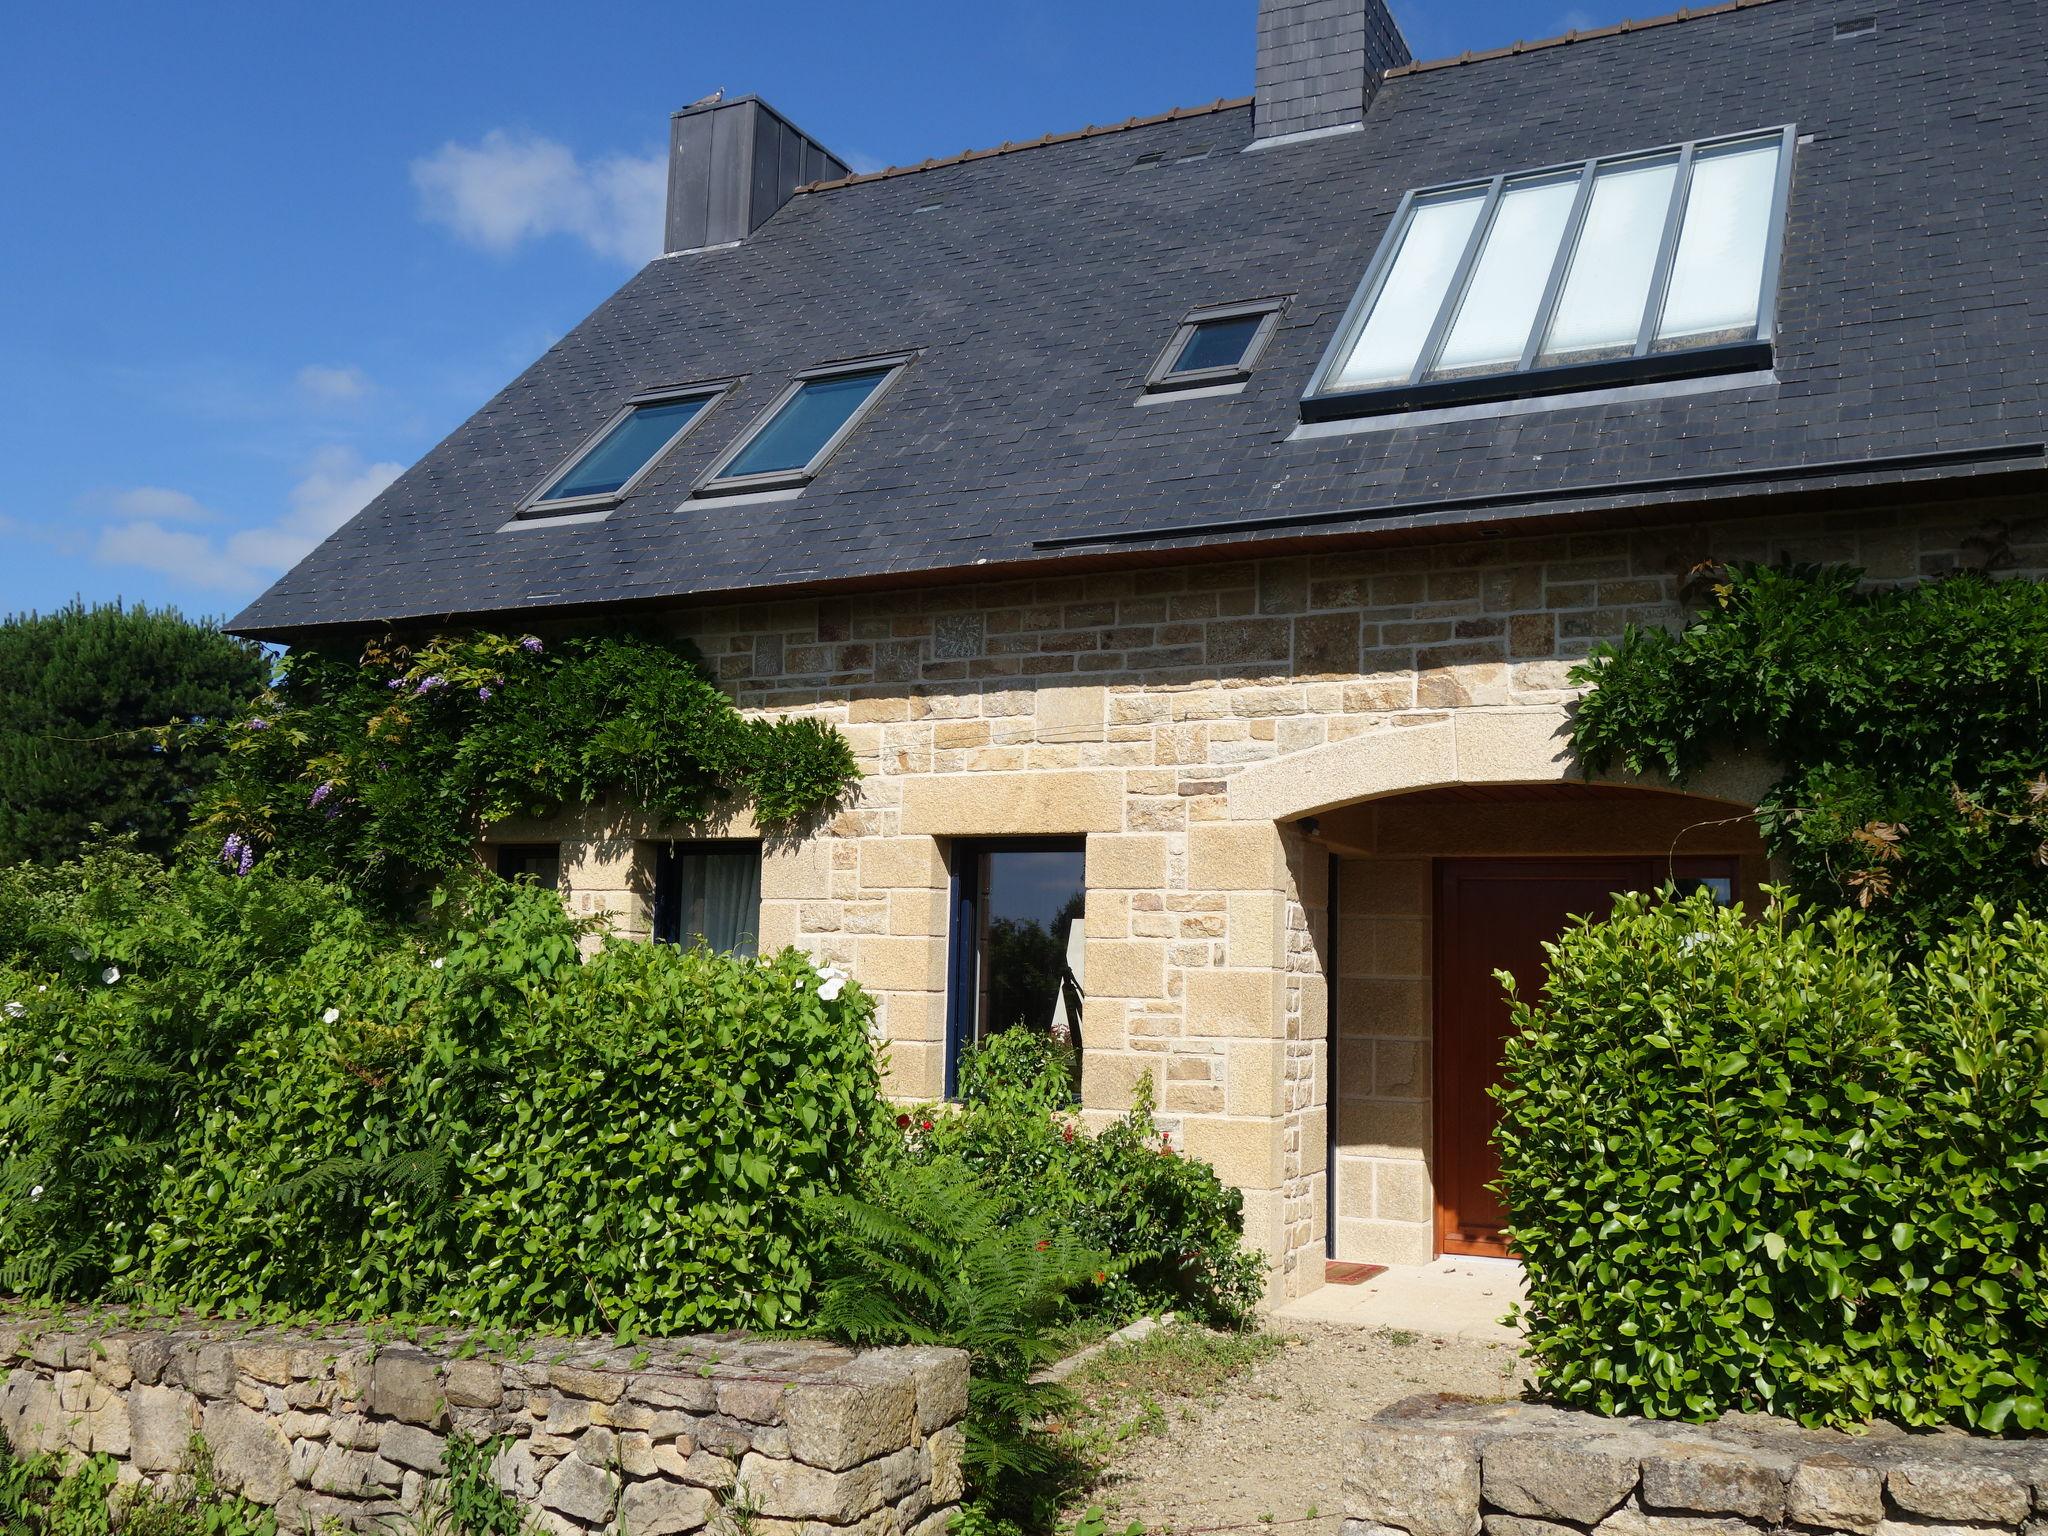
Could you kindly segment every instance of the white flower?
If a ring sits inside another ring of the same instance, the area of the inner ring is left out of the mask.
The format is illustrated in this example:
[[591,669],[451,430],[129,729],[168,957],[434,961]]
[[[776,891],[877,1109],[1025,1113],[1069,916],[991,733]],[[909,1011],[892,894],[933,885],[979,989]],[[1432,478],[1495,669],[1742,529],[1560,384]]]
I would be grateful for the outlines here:
[[445,957],[437,957],[431,961],[431,968],[438,970],[443,968],[445,964]]
[[835,965],[829,964],[817,969],[820,980],[818,995],[822,1001],[834,1001],[841,995],[846,981],[850,979],[849,973]]
[[10,1018],[18,1018],[23,1016],[26,1011],[25,1006],[18,1001],[9,1001],[4,1008],[5,1015]]
[[111,985],[117,982],[121,977],[121,972],[117,966],[110,965],[101,972],[102,979],[105,984]]
[[322,1015],[322,1022],[331,1025],[337,1022],[341,1016],[339,1008],[329,1007]]
[[37,991],[40,993],[47,991],[47,984],[42,984],[37,987]]
[[39,1200],[44,1191],[44,1186],[40,1185],[36,1185],[30,1190],[29,1194],[30,1200]]

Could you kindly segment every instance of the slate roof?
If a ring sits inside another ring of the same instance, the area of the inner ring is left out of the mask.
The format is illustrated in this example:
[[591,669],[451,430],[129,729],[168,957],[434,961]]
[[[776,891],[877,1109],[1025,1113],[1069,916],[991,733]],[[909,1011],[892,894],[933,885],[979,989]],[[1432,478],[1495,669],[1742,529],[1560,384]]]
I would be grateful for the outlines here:
[[[1241,104],[798,195],[742,246],[656,260],[233,621],[237,631],[288,639],[336,626],[942,579],[940,574],[1318,537],[1340,539],[1838,484],[1983,474],[2041,460],[2048,299],[2048,113],[2043,0],[1775,0],[1674,24],[1389,76],[1360,132],[1249,152],[1250,110]],[[1775,382],[1658,400],[1620,401],[1291,441],[1307,383],[1404,189],[1791,122],[1801,130],[1780,297]],[[911,368],[798,500],[741,505],[687,498],[688,487],[796,372],[832,360],[913,350]],[[523,497],[628,397],[653,385],[734,376],[743,381],[607,520],[500,532]],[[1243,394],[1140,405],[1140,381],[1190,307],[1289,295],[1282,323]],[[1875,31],[1838,42],[1835,23],[1868,15]]]

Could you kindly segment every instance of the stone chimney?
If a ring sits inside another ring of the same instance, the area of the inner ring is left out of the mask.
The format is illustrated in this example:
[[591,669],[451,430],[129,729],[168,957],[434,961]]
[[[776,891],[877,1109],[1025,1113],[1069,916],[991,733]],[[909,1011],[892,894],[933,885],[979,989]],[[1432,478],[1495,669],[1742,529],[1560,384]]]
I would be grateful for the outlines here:
[[1385,70],[1411,62],[1411,55],[1385,0],[1260,0],[1255,81],[1255,140],[1262,142],[1308,133],[1359,127]]
[[848,167],[754,95],[725,101],[720,94],[672,114],[665,250],[670,253],[743,241],[790,199],[799,186],[849,175]]

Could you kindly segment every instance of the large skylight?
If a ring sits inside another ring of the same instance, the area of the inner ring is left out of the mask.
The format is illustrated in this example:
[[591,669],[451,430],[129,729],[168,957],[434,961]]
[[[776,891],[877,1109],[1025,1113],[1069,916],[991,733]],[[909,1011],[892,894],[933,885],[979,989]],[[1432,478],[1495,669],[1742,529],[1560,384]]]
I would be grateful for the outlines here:
[[721,391],[716,387],[646,396],[630,403],[550,477],[521,509],[528,515],[547,514],[609,504],[621,498],[690,429]]
[[1334,415],[1493,395],[1521,394],[1765,363],[1767,354],[1794,135],[1786,128],[1412,192],[1404,200],[1305,402],[1306,415]]
[[699,495],[797,487],[811,479],[875,403],[885,385],[902,366],[901,358],[815,371],[799,377],[713,467],[698,488]]

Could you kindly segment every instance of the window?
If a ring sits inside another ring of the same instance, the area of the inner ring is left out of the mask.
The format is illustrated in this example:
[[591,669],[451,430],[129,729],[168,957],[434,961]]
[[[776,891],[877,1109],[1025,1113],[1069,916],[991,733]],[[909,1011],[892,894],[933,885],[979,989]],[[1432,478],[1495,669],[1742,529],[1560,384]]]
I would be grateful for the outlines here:
[[841,366],[800,375],[715,464],[696,491],[700,495],[791,488],[807,483],[877,402],[887,385],[901,369],[905,359],[893,358],[852,366]]
[[509,881],[530,880],[546,889],[557,890],[560,886],[560,844],[533,844],[519,845],[505,844],[495,848],[496,870],[500,877]]
[[1081,1007],[1084,995],[1084,841],[1037,839],[955,845],[947,1072],[947,1094],[955,1092],[960,1049],[1006,1029],[1023,1028],[1045,1032],[1078,1051],[1081,1046]]
[[759,844],[752,843],[669,844],[658,856],[655,882],[654,937],[659,942],[688,946],[700,943],[715,951],[750,957],[757,953],[761,893]]
[[1304,399],[1304,416],[1315,419],[1447,401],[1505,397],[1767,365],[1795,130],[1787,128],[1409,193]]
[[1247,377],[1275,327],[1281,306],[1270,300],[1252,304],[1197,310],[1186,318],[1152,368],[1145,388],[1157,392],[1234,382]]
[[721,385],[687,392],[667,391],[634,399],[583,445],[522,505],[521,516],[541,516],[617,502],[686,434],[724,390]]

